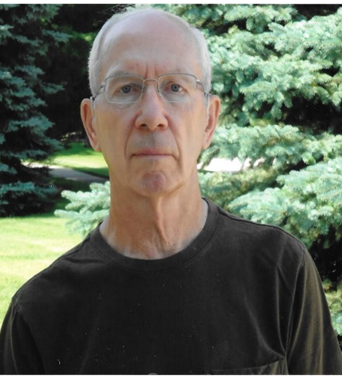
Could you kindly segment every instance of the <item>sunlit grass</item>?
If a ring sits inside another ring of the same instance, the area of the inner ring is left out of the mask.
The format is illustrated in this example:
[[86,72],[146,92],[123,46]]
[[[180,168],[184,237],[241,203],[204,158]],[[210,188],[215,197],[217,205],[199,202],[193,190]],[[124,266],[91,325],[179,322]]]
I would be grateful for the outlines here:
[[80,242],[82,238],[77,234],[69,234],[65,225],[66,219],[56,218],[53,213],[44,215],[21,217],[23,218],[1,218],[0,221],[0,315],[0,326],[8,307],[11,298],[20,286],[37,273],[51,264],[54,260]]
[[[61,255],[76,245],[82,240],[79,234],[69,233],[66,224],[66,219],[54,217],[54,209],[64,209],[67,200],[60,198],[56,198],[55,207],[50,213],[23,217],[7,218],[0,218],[0,326],[8,308],[11,298],[24,283],[36,274],[47,267]],[[84,147],[82,143],[72,143],[70,148],[59,152],[46,163],[59,165],[102,176],[108,176],[106,165],[101,153],[96,153],[90,148]],[[78,182],[59,178],[53,178],[54,184],[61,190],[85,191],[89,189],[89,183]]]
[[61,151],[55,154],[48,162],[51,164],[74,169],[80,171],[89,173],[101,176],[108,177],[108,171],[107,166],[101,152],[96,152],[91,148],[87,147],[81,142],[73,142],[69,144],[68,143],[68,147]]

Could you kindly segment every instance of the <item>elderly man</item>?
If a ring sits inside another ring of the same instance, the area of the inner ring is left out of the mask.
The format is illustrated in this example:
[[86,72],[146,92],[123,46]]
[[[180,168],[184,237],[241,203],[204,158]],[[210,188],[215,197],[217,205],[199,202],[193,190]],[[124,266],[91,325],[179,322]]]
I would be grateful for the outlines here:
[[252,223],[228,214],[200,194],[196,164],[200,152],[210,144],[216,126],[220,105],[219,97],[210,94],[210,66],[205,42],[202,35],[179,18],[161,11],[146,9],[115,16],[106,23],[95,40],[89,60],[89,69],[92,98],[82,101],[81,117],[93,148],[103,153],[109,169],[111,185],[111,205],[109,215],[85,240],[23,286],[14,297],[4,323],[0,345],[0,371],[4,373],[73,374],[166,374],[213,373],[230,374],[333,374],[342,372],[341,354],[331,323],[329,313],[316,269],[308,253],[299,241],[278,228]]

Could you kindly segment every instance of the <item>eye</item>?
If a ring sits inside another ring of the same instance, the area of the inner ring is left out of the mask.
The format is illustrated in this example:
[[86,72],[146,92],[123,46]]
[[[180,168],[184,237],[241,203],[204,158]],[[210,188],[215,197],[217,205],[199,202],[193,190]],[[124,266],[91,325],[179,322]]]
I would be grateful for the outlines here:
[[142,92],[142,80],[140,77],[132,76],[114,76],[107,79],[106,93],[106,97],[109,102],[123,104],[128,103],[132,103],[139,99]]
[[176,80],[172,78],[172,80],[167,81],[162,84],[162,93],[163,91],[164,95],[177,96],[182,96],[186,94],[187,90],[186,85],[182,83],[179,82],[179,80]]
[[180,92],[184,89],[181,86],[181,85],[174,83],[170,85],[170,90],[173,92]]
[[141,80],[135,77],[121,76],[115,76],[108,79],[106,88],[109,96],[123,96],[135,94],[141,92],[142,85]]
[[132,90],[132,86],[130,85],[126,85],[122,87],[121,87],[119,91],[124,94],[127,94],[131,92]]

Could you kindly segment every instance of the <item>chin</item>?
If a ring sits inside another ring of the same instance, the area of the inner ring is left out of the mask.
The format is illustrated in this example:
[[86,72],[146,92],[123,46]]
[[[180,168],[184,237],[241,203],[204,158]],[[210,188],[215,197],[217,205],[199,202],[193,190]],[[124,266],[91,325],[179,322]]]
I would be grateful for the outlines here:
[[160,195],[169,193],[177,189],[177,185],[174,179],[166,179],[165,175],[160,173],[147,173],[139,183],[139,193],[145,196],[156,195]]

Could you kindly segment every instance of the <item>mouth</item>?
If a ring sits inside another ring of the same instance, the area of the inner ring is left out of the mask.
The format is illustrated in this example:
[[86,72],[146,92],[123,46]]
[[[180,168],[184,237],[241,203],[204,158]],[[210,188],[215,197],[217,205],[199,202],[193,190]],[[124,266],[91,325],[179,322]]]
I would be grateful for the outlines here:
[[164,157],[172,155],[170,154],[165,151],[153,149],[146,149],[133,153],[133,157]]

